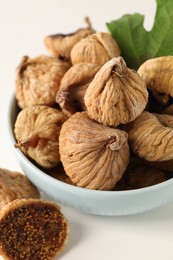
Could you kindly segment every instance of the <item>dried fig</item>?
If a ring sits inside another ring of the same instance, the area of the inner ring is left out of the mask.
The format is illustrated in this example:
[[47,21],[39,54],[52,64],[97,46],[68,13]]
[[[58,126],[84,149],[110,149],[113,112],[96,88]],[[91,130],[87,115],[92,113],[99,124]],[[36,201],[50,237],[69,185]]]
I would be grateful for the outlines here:
[[40,194],[37,188],[30,182],[28,178],[21,173],[19,172],[12,171],[2,168],[0,168],[0,212],[4,206],[10,202],[17,199],[28,198],[40,198]]
[[54,167],[58,164],[60,159],[59,150],[59,136],[60,130],[62,125],[66,119],[65,115],[61,111],[47,106],[38,105],[23,109],[18,115],[15,124],[14,131],[17,142],[16,147],[18,147],[30,158],[36,162],[36,163],[44,168],[50,168]]
[[60,132],[59,144],[60,146],[60,157],[66,173],[77,186],[90,189],[107,190],[111,190],[122,176],[129,162],[129,147],[127,141],[128,136],[126,132],[120,130],[107,127],[99,124],[90,119],[86,112],[77,112],[68,119],[63,125]]
[[173,115],[161,114],[155,114],[157,113],[154,114],[161,123],[163,126],[168,127],[173,129]]
[[111,126],[116,126],[120,124],[124,124],[133,120],[143,111],[147,103],[148,97],[148,92],[145,83],[141,77],[133,70],[127,68],[126,64],[122,57],[112,59],[102,66],[102,67],[96,74],[93,80],[88,87],[84,99],[85,103],[89,116],[100,123]]
[[156,168],[150,166],[146,164],[142,161],[137,158],[132,158],[123,176],[119,182],[115,185],[114,190],[129,190],[143,188],[147,187],[166,181],[166,177],[165,172]]
[[109,33],[107,33],[97,32],[97,33],[90,35],[85,38],[81,40],[72,48],[71,53],[70,55],[72,64],[80,63],[82,62],[87,63],[91,63],[95,64],[102,65],[111,59],[111,58],[116,57],[120,55],[120,50],[118,45],[116,42]]
[[33,58],[29,58],[28,56],[24,56],[17,69],[17,74],[15,84],[16,82],[16,97],[20,108],[25,108],[34,105],[46,105],[51,106],[55,104],[55,97],[57,92],[59,88],[60,82],[63,76],[70,66],[71,65],[67,62],[62,61],[55,58],[50,57],[43,55]]
[[164,161],[173,159],[173,116],[169,115],[165,115],[153,114],[145,111],[132,122],[128,126],[127,130],[129,134],[129,142],[135,154],[144,159],[150,161]]
[[73,66],[66,72],[61,81],[60,87],[56,97],[56,101],[59,105],[64,113],[69,117],[76,112],[86,110],[86,108],[84,104],[84,96],[87,88],[90,83],[100,68],[100,66],[95,64],[85,63],[78,63]]
[[150,59],[145,62],[139,67],[138,72],[140,76],[144,79],[146,83],[148,88],[150,88],[156,92],[160,94],[165,94],[170,96],[173,97],[173,76],[172,78],[173,70],[173,56],[163,56],[156,58]]
[[93,30],[90,22],[88,18],[86,18],[87,27],[85,28],[80,29],[73,33],[65,35],[66,34],[56,34],[45,37],[44,42],[44,43],[50,54],[64,60],[68,60],[70,58],[70,54],[71,50],[76,43],[82,39],[93,33],[95,33],[95,30]]

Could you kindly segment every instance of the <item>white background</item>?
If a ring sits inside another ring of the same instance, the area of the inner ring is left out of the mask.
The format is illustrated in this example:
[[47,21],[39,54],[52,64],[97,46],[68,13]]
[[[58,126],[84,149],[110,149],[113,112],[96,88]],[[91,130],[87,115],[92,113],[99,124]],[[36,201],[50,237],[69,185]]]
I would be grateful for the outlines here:
[[[28,55],[32,57],[42,54],[48,54],[43,44],[43,38],[47,35],[55,33],[69,33],[85,25],[83,21],[85,16],[89,16],[94,28],[99,31],[106,31],[105,23],[118,18],[124,14],[138,12],[146,16],[145,25],[147,29],[151,28],[154,16],[156,4],[154,0],[147,1],[137,0],[109,0],[103,1],[86,0],[82,1],[76,0],[71,1],[63,0],[30,0],[26,1],[22,0],[0,0],[0,167],[15,170],[20,170],[9,145],[8,140],[7,124],[8,116],[7,111],[10,97],[14,91],[15,69],[23,55]],[[62,205],[62,210],[66,217],[69,221],[71,229],[71,235],[68,243],[64,251],[57,259],[68,260],[74,260],[78,259],[87,260],[106,260],[104,259],[112,260],[116,259],[125,260],[173,260],[173,203],[170,203],[165,206],[150,212],[138,215],[122,217],[103,217],[84,214]]]

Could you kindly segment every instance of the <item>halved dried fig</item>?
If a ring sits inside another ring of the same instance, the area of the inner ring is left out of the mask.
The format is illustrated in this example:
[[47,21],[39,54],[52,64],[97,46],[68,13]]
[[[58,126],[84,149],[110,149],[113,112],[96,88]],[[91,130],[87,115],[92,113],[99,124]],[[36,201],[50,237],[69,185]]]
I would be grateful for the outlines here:
[[102,124],[112,126],[116,126],[120,124],[124,124],[133,120],[143,111],[147,103],[148,97],[148,92],[145,83],[138,73],[131,69],[127,68],[126,64],[122,57],[117,57],[119,58],[114,58],[107,62],[96,74],[93,80],[87,89],[84,99],[87,110],[90,117],[95,120]]
[[59,136],[60,130],[62,125],[66,119],[65,115],[60,111],[56,109],[47,106],[37,105],[39,106],[34,106],[23,109],[18,115],[15,124],[14,131],[17,142],[16,147],[19,147],[29,158],[33,159],[36,163],[44,168],[50,168],[54,167],[58,164],[60,159],[59,150]]
[[68,119],[63,125],[60,134],[59,142],[60,148],[60,157],[66,173],[76,185],[82,187],[90,189],[107,190],[111,190],[119,179],[121,178],[129,162],[129,147],[127,141],[128,136],[126,132],[120,130],[107,127],[99,124],[90,119],[86,112],[77,112]]
[[129,134],[129,142],[135,154],[144,159],[150,161],[164,161],[173,159],[173,116],[169,115],[165,115],[153,114],[145,111],[132,122],[128,126],[127,130]]
[[17,74],[15,83],[16,85],[16,97],[20,108],[25,108],[34,105],[46,105],[51,106],[55,104],[55,97],[57,92],[59,88],[60,82],[63,76],[70,66],[68,62],[61,61],[56,58],[50,57],[43,55],[33,58],[29,58],[28,56],[24,56],[21,61],[17,69]]
[[68,240],[69,239],[70,229],[68,221],[62,213],[60,207],[54,203],[50,201],[35,199],[17,199],[11,202],[4,206],[0,213],[0,254],[4,260],[23,260],[21,259],[30,260],[49,260],[54,258],[64,250],[64,247]]
[[81,40],[72,48],[71,53],[70,55],[72,64],[80,63],[84,62],[85,63],[91,63],[95,64],[102,65],[111,59],[111,58],[116,57],[120,55],[120,49],[117,43],[116,42],[109,33],[107,33],[97,32],[97,33],[90,35],[85,38]]
[[85,63],[78,63],[73,66],[66,72],[61,81],[61,83],[58,91],[56,97],[56,101],[59,105],[64,113],[69,117],[76,112],[86,110],[86,108],[84,102],[84,96],[87,88],[90,83],[100,68],[100,66],[95,64]]
[[86,28],[82,28],[70,34],[64,35],[66,34],[57,34],[46,36],[44,40],[44,43],[50,54],[64,60],[68,60],[70,58],[70,54],[71,50],[76,43],[82,39],[93,33],[95,33],[95,30],[93,29],[89,20],[88,17],[85,20],[87,24],[87,26]]

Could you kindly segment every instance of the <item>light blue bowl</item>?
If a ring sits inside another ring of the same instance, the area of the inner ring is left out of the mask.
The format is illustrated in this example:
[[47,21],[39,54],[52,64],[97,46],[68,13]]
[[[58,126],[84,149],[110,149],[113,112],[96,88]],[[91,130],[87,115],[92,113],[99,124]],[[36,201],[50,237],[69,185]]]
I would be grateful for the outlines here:
[[135,214],[140,213],[154,209],[159,207],[167,203],[173,199],[173,179],[170,179],[162,183],[145,188],[133,190],[123,191],[105,191],[91,190],[78,187],[67,184],[56,179],[48,175],[38,168],[18,149],[14,148],[14,144],[16,143],[13,132],[13,126],[16,118],[17,112],[17,107],[16,102],[14,96],[13,96],[9,105],[9,109],[8,113],[9,117],[9,127],[8,125],[10,139],[11,149],[13,149],[16,157],[19,163],[21,168],[25,174],[36,187],[41,191],[57,202],[77,209],[86,213],[109,216],[115,216]]

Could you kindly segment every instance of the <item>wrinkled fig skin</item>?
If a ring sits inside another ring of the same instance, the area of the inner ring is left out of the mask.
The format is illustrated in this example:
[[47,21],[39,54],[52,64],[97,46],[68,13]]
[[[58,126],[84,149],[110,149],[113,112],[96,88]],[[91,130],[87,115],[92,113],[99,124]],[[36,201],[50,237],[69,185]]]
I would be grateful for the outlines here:
[[73,33],[65,35],[63,34],[56,34],[45,37],[44,42],[45,45],[50,54],[64,60],[66,60],[70,59],[70,52],[74,45],[82,39],[86,37],[91,34],[95,33],[95,30],[92,29],[90,23],[87,28],[84,28],[80,29]]
[[86,108],[84,102],[84,96],[87,88],[90,83],[100,68],[100,66],[95,64],[85,63],[80,63],[73,66],[66,72],[61,81],[60,87],[58,92],[56,96],[56,101],[59,105],[64,113],[65,114],[69,117],[76,112],[86,110]]
[[131,147],[135,154],[144,159],[148,161],[165,161],[173,159],[173,116],[169,115],[152,114],[148,112],[143,112],[142,114],[129,124],[127,130],[129,134],[129,142]]
[[97,32],[97,33],[90,35],[87,37],[81,40],[72,48],[70,58],[71,56],[71,61],[73,65],[77,63],[85,62],[86,63],[91,63],[95,64],[102,65],[111,59],[111,58],[116,57],[120,55],[120,50],[118,45],[116,42],[109,33],[107,33]]
[[23,109],[18,115],[15,124],[14,131],[17,142],[16,147],[19,147],[27,156],[33,160],[39,165],[43,167],[48,169],[54,167],[58,164],[60,159],[59,150],[59,135],[61,127],[66,118],[63,113],[55,109],[45,106],[37,105],[39,106],[34,106]]
[[158,114],[154,113],[154,114],[160,122],[160,123],[166,127],[172,128],[173,130],[173,115],[171,116],[172,115],[162,114]]
[[28,56],[24,56],[21,61],[17,69],[16,82],[15,80],[16,88],[16,96],[18,103],[19,107],[23,109],[24,108],[35,105],[45,105],[52,106],[56,103],[55,100],[56,94],[59,88],[60,82],[63,76],[70,66],[71,65],[67,62],[62,61],[55,58],[50,57],[43,55],[33,58],[29,58]]
[[95,120],[105,125],[112,126],[116,126],[120,124],[125,124],[135,119],[144,109],[147,103],[148,99],[148,92],[145,83],[137,73],[131,69],[127,68],[126,64],[122,57],[117,57],[119,58],[114,58],[107,62],[96,74],[93,80],[87,89],[84,99],[87,110],[90,117]]
[[172,78],[173,72],[173,56],[162,56],[162,57],[150,59],[145,62],[139,67],[138,72],[140,76],[144,79],[147,85],[147,87],[159,93],[169,95],[173,98],[173,76]]
[[98,124],[88,117],[87,112],[78,112],[70,117],[63,125],[60,134],[59,142],[60,146],[60,158],[66,173],[77,186],[90,189],[101,190],[111,190],[122,176],[127,167],[129,160],[129,147],[127,141],[128,136],[126,132]]

